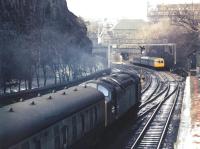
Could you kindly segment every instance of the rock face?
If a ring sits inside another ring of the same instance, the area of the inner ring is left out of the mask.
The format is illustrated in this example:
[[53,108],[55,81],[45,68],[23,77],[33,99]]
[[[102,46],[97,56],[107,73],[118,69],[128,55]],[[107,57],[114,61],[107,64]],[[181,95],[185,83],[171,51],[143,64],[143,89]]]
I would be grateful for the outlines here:
[[[92,44],[87,35],[87,30],[83,21],[68,10],[66,0],[0,0],[0,88],[4,86],[4,93],[6,89],[5,85],[14,80],[19,82],[19,89],[21,81],[22,80],[28,81],[28,88],[31,89],[32,80],[36,77],[39,88],[39,78],[41,77],[45,78],[44,83],[46,86],[46,80],[48,76],[55,76],[55,83],[59,72],[60,82],[65,81],[65,77],[70,75],[66,69],[66,68],[78,72],[78,67],[73,65],[74,63],[81,64],[80,60],[83,56],[82,55],[91,53],[92,48]],[[75,74],[73,71],[71,74]]]
[[0,29],[4,29],[9,30],[11,29],[16,31],[20,33],[30,34],[33,30],[42,29],[46,27],[52,27],[50,28],[62,33],[67,32],[70,36],[75,36],[75,40],[80,42],[85,41],[85,46],[89,45],[88,49],[91,45],[91,42],[89,40],[86,35],[86,30],[87,32],[85,25],[79,21],[79,18],[78,18],[68,10],[66,0],[0,0]]
[[57,0],[1,0],[0,3],[1,14],[0,15],[1,22],[8,22],[12,24],[17,29],[22,31],[26,30],[27,31],[36,27],[39,27],[43,25],[48,21],[53,20],[57,21],[64,17],[60,17],[62,16],[66,16],[67,11],[68,11],[66,7],[66,3],[62,3],[65,1]]

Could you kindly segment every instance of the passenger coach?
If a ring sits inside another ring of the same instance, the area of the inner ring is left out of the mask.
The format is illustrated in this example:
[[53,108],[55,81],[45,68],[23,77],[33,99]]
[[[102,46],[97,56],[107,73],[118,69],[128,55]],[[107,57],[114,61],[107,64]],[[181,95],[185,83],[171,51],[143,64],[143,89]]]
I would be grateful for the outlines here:
[[136,115],[141,97],[141,89],[140,80],[138,76],[132,72],[128,71],[120,71],[98,79],[87,82],[77,87],[62,90],[55,93],[51,93],[40,97],[37,97],[24,101],[0,108],[0,149],[64,149],[76,147],[83,148],[82,146],[95,141],[101,134],[105,130],[125,115],[130,113]]
[[85,87],[81,87],[73,88],[67,90],[63,90],[59,92],[46,95],[22,102],[1,108],[0,109],[0,149],[65,149],[70,147],[76,142],[83,138],[94,135],[104,128],[105,111],[104,100],[104,95],[100,92],[93,88],[89,87]]

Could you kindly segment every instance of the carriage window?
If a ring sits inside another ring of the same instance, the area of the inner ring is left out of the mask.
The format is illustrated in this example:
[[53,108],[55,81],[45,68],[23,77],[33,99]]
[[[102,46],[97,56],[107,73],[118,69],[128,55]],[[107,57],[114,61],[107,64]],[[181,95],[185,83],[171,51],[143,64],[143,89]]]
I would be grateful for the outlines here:
[[60,149],[60,136],[56,136],[55,139],[55,149]]
[[62,129],[62,134],[63,140],[63,144],[66,144],[67,142],[67,132],[68,134],[67,126],[63,126]]
[[95,125],[97,122],[97,115],[98,117],[97,112],[97,107],[96,105],[94,110],[96,111],[94,111],[95,115]]
[[81,121],[82,133],[84,133],[85,129],[84,116],[85,115],[81,114]]
[[55,140],[54,139],[55,143],[55,149],[59,149],[60,147],[60,141],[59,130],[59,126],[55,126],[54,128],[54,132]]
[[29,142],[24,143],[22,144],[21,149],[29,149],[30,147],[29,146]]
[[34,143],[35,149],[41,149],[41,144],[40,140],[36,139],[35,138]]
[[54,136],[58,136],[59,134],[59,128],[60,127],[56,126],[54,128]]
[[77,124],[76,117],[75,115],[72,119],[72,123],[73,131],[73,140],[75,140],[77,136],[77,125],[76,127]]
[[98,85],[98,90],[103,93],[105,97],[108,97],[109,93],[109,91],[104,87],[100,85]]
[[90,128],[93,128],[93,109],[91,109],[90,112]]

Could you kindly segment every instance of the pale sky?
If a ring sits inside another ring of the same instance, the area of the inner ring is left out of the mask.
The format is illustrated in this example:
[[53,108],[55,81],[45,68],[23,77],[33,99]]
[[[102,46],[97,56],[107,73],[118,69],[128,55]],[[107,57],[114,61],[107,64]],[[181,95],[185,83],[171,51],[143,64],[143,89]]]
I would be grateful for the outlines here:
[[122,18],[135,19],[146,19],[147,9],[147,4],[149,1],[150,5],[154,5],[158,3],[165,3],[163,4],[170,3],[191,3],[192,1],[195,3],[200,3],[200,0],[67,0],[68,6],[70,11],[72,11],[75,15],[80,16],[84,18],[97,19],[102,19],[106,18],[111,19],[118,19]]

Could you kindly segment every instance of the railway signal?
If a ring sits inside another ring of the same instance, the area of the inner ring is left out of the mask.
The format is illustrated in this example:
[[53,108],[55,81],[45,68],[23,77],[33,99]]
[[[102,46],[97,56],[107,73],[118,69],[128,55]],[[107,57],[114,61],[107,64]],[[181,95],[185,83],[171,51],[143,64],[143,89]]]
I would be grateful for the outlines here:
[[138,46],[140,47],[141,55],[143,54],[143,51],[145,51],[145,47],[143,46]]

